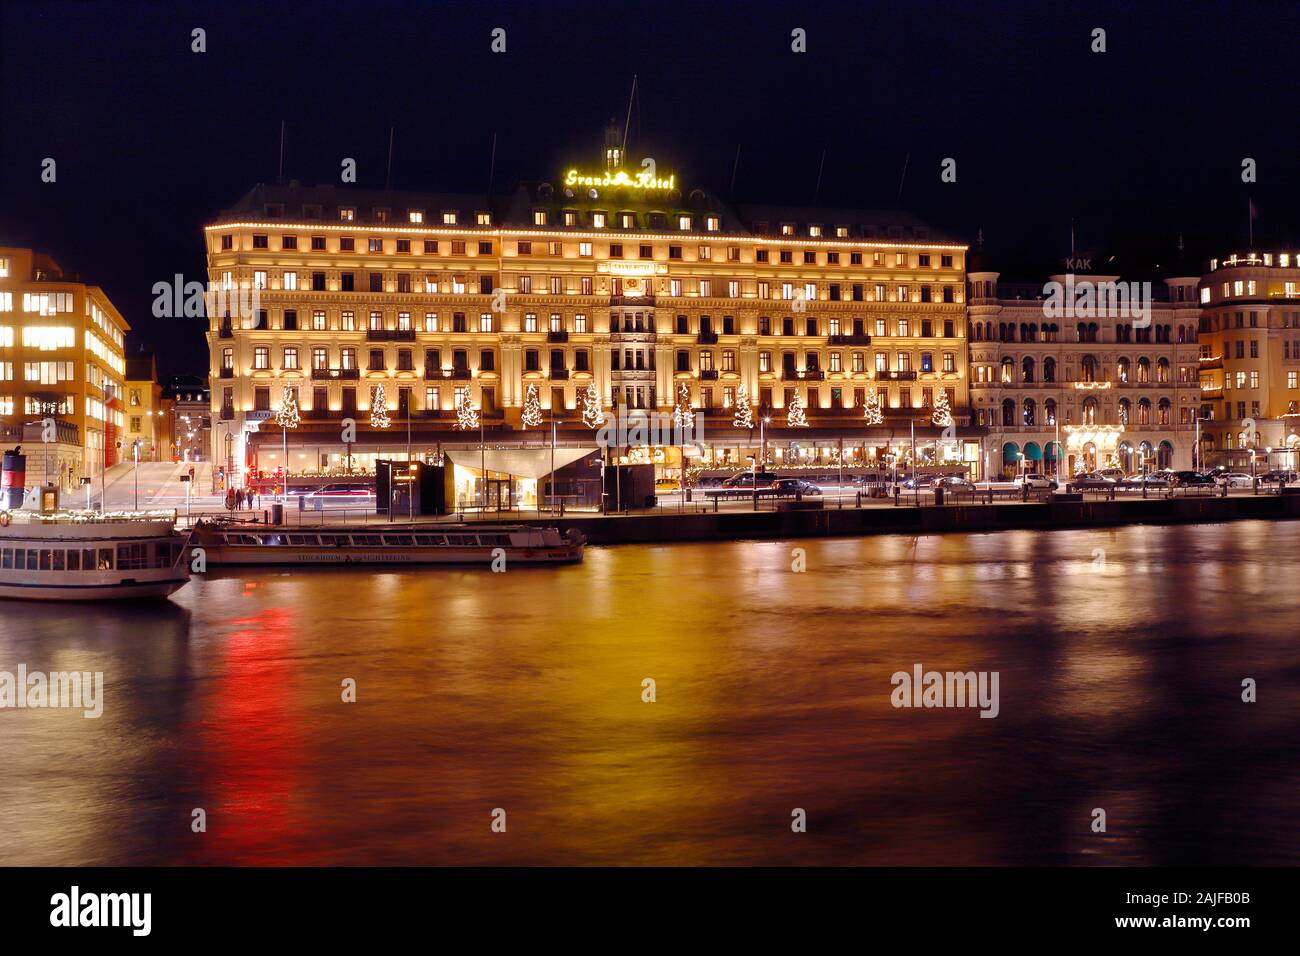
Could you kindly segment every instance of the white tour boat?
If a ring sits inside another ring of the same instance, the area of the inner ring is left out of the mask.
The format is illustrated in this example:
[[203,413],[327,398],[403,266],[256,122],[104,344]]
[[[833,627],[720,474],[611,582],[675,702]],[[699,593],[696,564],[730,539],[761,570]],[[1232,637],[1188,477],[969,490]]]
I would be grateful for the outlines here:
[[246,525],[201,522],[194,527],[191,548],[202,549],[207,566],[242,565],[455,564],[489,564],[503,556],[507,566],[514,564],[576,563],[582,561],[585,538],[574,529],[563,533],[555,528],[518,525],[386,525],[301,527]]
[[49,601],[82,601],[166,597],[188,582],[190,570],[185,547],[188,534],[177,532],[175,512],[134,512],[110,513],[58,510],[0,511],[0,597]]

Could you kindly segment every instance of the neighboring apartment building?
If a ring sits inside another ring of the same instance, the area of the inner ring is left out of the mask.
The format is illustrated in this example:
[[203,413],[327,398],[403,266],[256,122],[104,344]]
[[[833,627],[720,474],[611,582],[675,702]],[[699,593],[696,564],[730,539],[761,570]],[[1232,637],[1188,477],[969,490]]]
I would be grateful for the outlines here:
[[1300,468],[1300,295],[1300,250],[1237,252],[1210,262],[1210,270],[1201,281],[1200,373],[1203,414],[1203,445],[1208,461],[1238,470],[1262,469],[1272,467]]
[[166,461],[171,458],[172,450],[170,401],[164,396],[162,386],[158,381],[155,358],[152,353],[141,353],[126,359],[126,372],[124,418],[125,424],[122,456],[124,460],[131,458],[138,442],[139,461]]
[[72,488],[84,477],[96,478],[105,467],[122,460],[123,397],[125,366],[122,341],[129,326],[100,287],[81,282],[76,276],[65,273],[51,257],[23,248],[0,248],[0,427],[8,437],[21,433],[23,425],[51,418],[59,423],[60,446],[69,449],[43,473]]
[[[287,435],[293,470],[324,471],[386,455],[425,454],[447,444],[478,442],[454,426],[466,395],[494,443],[539,444],[556,419],[562,440],[594,441],[580,421],[589,386],[606,413],[670,415],[684,385],[692,408],[705,414],[704,463],[743,463],[759,444],[757,431],[731,427],[742,394],[768,424],[764,437],[769,457],[784,463],[825,461],[839,449],[855,463],[870,463],[905,441],[914,420],[923,436],[937,434],[930,415],[938,391],[945,391],[958,429],[947,453],[973,466],[979,447],[968,426],[965,311],[965,247],[897,212],[727,205],[705,191],[679,186],[673,174],[625,169],[615,140],[607,141],[603,167],[562,169],[552,182],[522,184],[509,196],[380,192],[328,187],[258,186],[204,229],[210,283],[246,304],[210,316],[213,454],[233,472],[278,468],[283,433],[272,420],[288,386],[301,411],[302,424]],[[533,388],[546,425],[523,431],[522,412]],[[371,402],[381,397],[392,424],[372,427]],[[880,424],[867,425],[864,406],[878,397],[884,411]],[[343,445],[340,422],[351,417],[358,424],[355,444]],[[787,426],[795,400],[807,411],[808,427]],[[664,448],[640,449],[664,462]]]
[[1131,474],[1160,468],[1191,469],[1201,400],[1197,336],[1200,311],[1196,292],[1199,276],[1179,277],[1151,283],[1150,315],[1135,315],[1117,285],[1121,277],[1098,275],[1055,275],[1046,283],[1001,283],[999,273],[976,268],[969,275],[969,313],[972,410],[976,423],[989,429],[986,447],[990,473],[1011,476],[1022,470],[1053,475],[1065,474],[1116,466]]

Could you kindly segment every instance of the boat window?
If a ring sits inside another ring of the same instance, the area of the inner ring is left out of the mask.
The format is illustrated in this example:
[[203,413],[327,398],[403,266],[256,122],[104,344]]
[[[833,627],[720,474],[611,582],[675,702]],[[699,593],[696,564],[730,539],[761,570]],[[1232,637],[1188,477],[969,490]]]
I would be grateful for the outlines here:
[[129,544],[118,544],[117,549],[117,566],[119,570],[128,570],[143,569],[148,567],[147,545],[140,543],[133,543]]
[[439,535],[421,535],[414,536],[418,545],[429,547],[437,547],[445,544],[445,540],[443,536]]
[[362,546],[378,546],[382,543],[379,535],[352,535],[353,545]]
[[40,554],[40,570],[45,571],[51,570],[52,552],[48,549],[41,549]]
[[447,535],[448,546],[457,547],[465,546],[471,543],[471,536],[463,535]]
[[288,544],[296,546],[311,545],[315,546],[317,542],[315,536],[301,535],[296,535],[292,534],[288,536]]
[[98,554],[98,570],[113,570],[113,551],[110,549],[99,549]]
[[67,552],[66,561],[68,571],[79,571],[81,567],[80,559],[81,555],[80,550],[72,549]]
[[[333,547],[336,543],[336,537],[332,535],[320,535],[319,538],[320,544],[325,547]],[[346,544],[346,538],[344,537],[338,542],[341,544]]]
[[65,568],[65,553],[63,549],[58,549],[53,552],[52,570],[57,571],[63,571]]
[[83,549],[81,563],[83,570],[90,571],[95,570],[96,564],[95,553],[95,549]]
[[479,534],[479,543],[486,546],[506,546],[510,543],[508,535],[502,534],[490,534],[492,535]]
[[13,565],[13,550],[10,548],[0,549],[0,569],[12,569]]
[[412,544],[412,538],[408,535],[383,535],[383,541],[385,545],[410,547]]

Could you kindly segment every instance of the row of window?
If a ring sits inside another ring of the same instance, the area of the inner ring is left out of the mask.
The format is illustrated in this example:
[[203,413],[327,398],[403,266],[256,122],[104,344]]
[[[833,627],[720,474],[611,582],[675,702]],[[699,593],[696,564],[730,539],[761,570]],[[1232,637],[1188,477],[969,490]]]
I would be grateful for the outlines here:
[[0,568],[7,570],[50,571],[92,571],[133,570],[171,567],[180,555],[181,546],[169,541],[120,544],[113,548],[19,548],[5,547],[0,550]]
[[[999,420],[994,420],[992,409],[978,409],[977,421],[982,426],[1000,425],[1004,427],[1028,426],[1057,426],[1058,408],[1056,400],[1048,399],[1042,402],[1040,417],[1038,401],[1028,397],[1018,405],[1016,401],[1008,398],[1001,403]],[[1154,405],[1147,399],[1141,399],[1135,406],[1127,399],[1121,399],[1117,406],[1116,416],[1120,425],[1150,425],[1167,426],[1172,423],[1173,407],[1167,398]],[[1080,423],[1086,426],[1109,424],[1098,402],[1090,396],[1081,406]],[[1196,410],[1190,407],[1180,409],[1180,424],[1194,424]]]
[[[1057,323],[1024,323],[1002,322],[995,325],[991,322],[974,322],[970,324],[970,341],[1024,342],[1029,343],[1051,343],[1060,341],[1060,329]],[[1166,324],[1138,327],[1132,324],[1122,323],[1115,326],[1113,341],[1117,343],[1184,343],[1197,341],[1197,329],[1191,325],[1174,326]],[[1075,342],[1105,342],[1101,327],[1096,323],[1078,323],[1073,330]]]
[[[1167,358],[1161,357],[1153,364],[1148,357],[1140,357],[1135,365],[1125,356],[1116,361],[1115,382],[1122,384],[1134,383],[1141,384],[1151,383],[1166,384],[1170,383],[1171,365]],[[995,366],[976,364],[971,367],[975,382],[999,382],[1003,384],[1035,383],[1040,363],[1033,356],[1025,356],[1020,363],[1020,376],[1018,381],[1015,374],[1015,361],[1010,357],[1004,357],[1000,364],[1000,375],[995,377]],[[1094,356],[1085,356],[1080,360],[1082,382],[1098,382],[1099,362]],[[1057,360],[1050,356],[1043,358],[1041,364],[1041,382],[1050,383],[1057,381]],[[1191,382],[1193,373],[1190,366],[1179,366],[1180,381]]]

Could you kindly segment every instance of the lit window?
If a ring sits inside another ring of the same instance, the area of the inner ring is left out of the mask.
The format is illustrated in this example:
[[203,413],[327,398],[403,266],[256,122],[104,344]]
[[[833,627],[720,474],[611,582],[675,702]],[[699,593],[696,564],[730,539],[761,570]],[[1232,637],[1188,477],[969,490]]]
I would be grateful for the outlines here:
[[351,207],[340,207],[339,212],[340,221],[353,221],[355,218],[355,208]]
[[533,213],[533,224],[537,226],[547,226],[547,214],[545,210],[535,210]]
[[456,225],[458,217],[456,212],[452,211],[444,211],[442,214],[442,221],[444,225]]
[[424,210],[410,210],[408,213],[409,222],[414,223],[424,223]]

